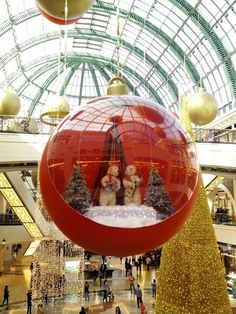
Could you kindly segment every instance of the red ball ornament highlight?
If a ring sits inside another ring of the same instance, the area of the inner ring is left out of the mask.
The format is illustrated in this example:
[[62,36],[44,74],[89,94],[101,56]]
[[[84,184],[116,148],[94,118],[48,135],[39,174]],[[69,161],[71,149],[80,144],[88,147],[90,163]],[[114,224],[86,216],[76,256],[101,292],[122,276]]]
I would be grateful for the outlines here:
[[[65,19],[60,19],[52,16],[48,14],[39,7],[38,8],[39,12],[48,20],[53,23],[60,25],[64,25],[65,23]],[[78,17],[71,19],[67,19],[66,24],[72,24],[78,21],[80,17]]]
[[139,97],[129,96],[111,97],[107,96],[95,99],[86,105],[80,107],[80,111],[68,115],[57,128],[50,138],[43,153],[40,165],[40,184],[43,200],[50,215],[58,227],[67,237],[87,250],[103,255],[124,256],[137,254],[154,249],[172,237],[181,227],[188,217],[197,197],[199,182],[199,166],[196,156],[195,145],[176,117],[159,105]]

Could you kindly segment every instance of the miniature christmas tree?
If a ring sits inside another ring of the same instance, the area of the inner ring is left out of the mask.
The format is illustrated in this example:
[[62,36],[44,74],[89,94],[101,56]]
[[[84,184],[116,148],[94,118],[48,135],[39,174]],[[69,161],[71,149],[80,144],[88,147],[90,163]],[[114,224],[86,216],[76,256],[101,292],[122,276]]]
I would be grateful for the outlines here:
[[84,176],[79,166],[75,165],[73,168],[71,176],[65,188],[64,195],[65,200],[69,205],[82,214],[84,214],[90,206],[91,204],[91,197],[84,180]]
[[151,170],[147,187],[146,194],[144,200],[144,204],[150,207],[153,207],[157,212],[157,218],[160,219],[164,219],[174,213],[174,209],[166,191],[165,187],[163,183],[162,179],[158,173],[157,169],[153,167]]

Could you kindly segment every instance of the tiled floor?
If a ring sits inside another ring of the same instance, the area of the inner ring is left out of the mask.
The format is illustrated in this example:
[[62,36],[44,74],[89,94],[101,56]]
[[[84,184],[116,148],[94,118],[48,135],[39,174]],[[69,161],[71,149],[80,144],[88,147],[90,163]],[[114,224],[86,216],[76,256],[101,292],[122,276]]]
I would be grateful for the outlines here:
[[[89,309],[88,313],[94,313],[92,314],[103,313],[111,314],[115,313],[115,307],[118,306],[122,309],[122,314],[140,314],[139,308],[138,310],[135,296],[130,293],[128,281],[124,276],[123,264],[120,264],[119,259],[112,259],[111,264],[118,270],[113,273],[114,275],[112,279],[108,279],[108,283],[114,292],[115,298],[113,302],[103,303],[99,291],[100,291],[100,287],[99,283],[93,284],[92,280],[89,281],[90,289],[90,294],[89,301],[82,300],[75,296],[73,297],[67,297],[49,304],[43,308],[43,312],[49,314],[66,314],[79,313],[82,305]],[[0,307],[0,313],[5,314],[26,314],[26,294],[29,286],[29,282],[31,274],[28,265],[21,268],[18,274],[3,274],[0,278],[0,291],[3,291],[5,284],[9,286],[10,293],[9,304],[9,308],[4,307]],[[143,291],[143,300],[149,313],[153,313],[154,300],[151,295],[150,284],[153,278],[158,278],[158,271],[152,268],[148,273],[145,268],[138,276],[134,270],[134,274],[136,279],[136,284],[139,283]],[[232,306],[236,308],[236,299],[230,298]],[[33,310],[33,314],[37,313],[36,307]]]

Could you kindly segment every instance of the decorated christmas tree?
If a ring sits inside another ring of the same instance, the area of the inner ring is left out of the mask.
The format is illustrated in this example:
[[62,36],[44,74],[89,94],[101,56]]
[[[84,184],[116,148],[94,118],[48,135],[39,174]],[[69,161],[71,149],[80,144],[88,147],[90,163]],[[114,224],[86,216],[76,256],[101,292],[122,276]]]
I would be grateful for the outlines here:
[[82,214],[86,213],[86,212],[91,205],[91,197],[84,180],[84,176],[83,173],[80,168],[78,164],[73,167],[72,173],[67,185],[66,185],[64,193],[64,198],[67,203],[76,210],[80,212]]
[[151,207],[152,207],[156,210],[157,214],[157,219],[164,219],[174,213],[174,209],[166,191],[164,184],[162,180],[162,179],[158,173],[157,169],[153,167],[150,172],[147,188],[144,200],[144,205]]
[[[161,264],[158,275],[158,285],[157,296],[154,314],[206,314],[210,313],[219,314],[228,314],[232,313],[225,280],[223,265],[221,261],[208,204],[205,190],[202,182],[201,182],[198,199],[194,207],[190,218],[180,231],[170,240],[164,245],[162,251]],[[187,129],[193,138],[192,131],[187,111],[187,102],[182,103],[182,115]]]

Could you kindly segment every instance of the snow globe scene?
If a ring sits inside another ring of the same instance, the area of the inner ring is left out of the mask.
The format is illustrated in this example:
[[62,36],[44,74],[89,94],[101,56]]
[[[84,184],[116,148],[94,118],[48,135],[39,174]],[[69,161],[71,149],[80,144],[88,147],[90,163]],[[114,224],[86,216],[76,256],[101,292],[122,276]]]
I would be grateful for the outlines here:
[[162,107],[139,97],[127,96],[111,97],[107,96],[95,99],[80,107],[80,111],[68,115],[57,128],[50,140],[50,148],[48,152],[48,161],[51,177],[58,191],[68,205],[80,215],[104,225],[127,228],[133,228],[149,226],[160,222],[173,215],[187,203],[196,186],[199,166],[196,157],[195,146],[188,134],[174,115]]

